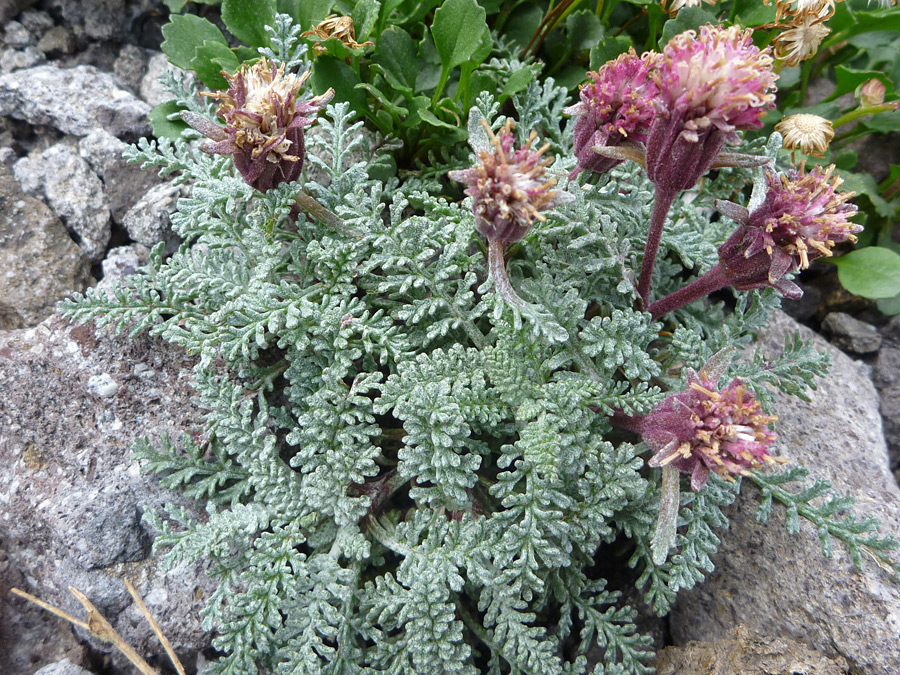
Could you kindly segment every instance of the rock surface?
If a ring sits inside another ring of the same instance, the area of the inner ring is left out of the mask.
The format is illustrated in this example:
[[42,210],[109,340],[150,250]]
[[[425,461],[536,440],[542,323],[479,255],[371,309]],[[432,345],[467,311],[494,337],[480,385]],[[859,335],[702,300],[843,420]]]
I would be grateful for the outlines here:
[[[177,199],[183,195],[182,186],[164,183],[151,188],[123,217],[123,224],[132,240],[146,246],[151,247],[158,242],[166,240],[174,244],[175,236],[172,231],[170,215],[175,211]],[[169,247],[174,250],[174,246]]]
[[132,244],[111,249],[102,263],[102,270],[103,276],[96,288],[109,292],[124,278],[136,273],[140,268],[149,262],[149,249],[141,244]]
[[839,312],[832,312],[825,317],[822,324],[823,330],[831,336],[831,342],[844,351],[856,354],[865,354],[877,352],[881,345],[882,339],[876,328],[845,313]]
[[900,481],[900,317],[895,317],[882,329],[883,343],[873,367],[873,378],[881,396],[881,413],[883,418],[885,435],[891,456],[892,466],[899,483]]
[[[201,628],[198,611],[214,586],[199,567],[182,566],[164,573],[157,557],[148,557],[150,535],[140,521],[140,514],[168,502],[185,503],[179,495],[161,489],[155,477],[143,475],[130,457],[130,446],[139,436],[168,432],[177,438],[181,432],[198,429],[200,415],[191,402],[191,363],[180,350],[149,339],[114,338],[95,333],[91,325],[72,327],[56,316],[34,328],[0,335],[0,528],[10,569],[21,575],[25,590],[77,617],[84,612],[66,589],[71,585],[85,593],[127,641],[144,657],[161,653],[161,648],[125,589],[121,579],[131,579],[177,651],[193,653],[208,646],[210,636]],[[61,659],[61,654],[43,654],[38,645],[29,656],[35,663],[30,671],[11,671],[17,675],[30,675],[41,665]],[[0,626],[15,642],[26,640],[15,626]],[[93,649],[112,649],[92,640]]]
[[[760,524],[754,518],[759,495],[746,483],[742,495],[729,511],[731,530],[719,534],[723,543],[715,559],[716,569],[704,584],[681,594],[669,622],[675,643],[726,638],[736,623],[745,624],[753,633],[781,636],[802,642],[829,656],[844,656],[854,673],[870,675],[896,675],[900,670],[900,585],[865,555],[865,572],[857,572],[841,542],[834,541],[834,558],[824,558],[815,527],[801,517],[798,535],[787,534],[783,509],[775,507],[768,523]],[[779,400],[776,453],[810,469],[812,476],[832,481],[836,491],[856,497],[855,514],[874,517],[882,522],[880,536],[900,537],[900,490],[890,471],[878,407],[878,398],[864,365],[858,364],[807,329],[780,313],[761,337],[761,347],[769,354],[781,350],[785,335],[799,331],[805,341],[812,341],[817,349],[829,352],[835,362],[827,378],[820,380],[810,403],[790,398]]]
[[88,258],[93,261],[99,261],[105,255],[111,232],[109,201],[102,183],[86,161],[80,157],[76,149],[65,143],[58,143],[40,152],[34,152],[14,164],[14,173],[25,191],[37,198],[43,199],[62,220]]
[[82,65],[67,69],[51,65],[42,65],[0,75],[0,114],[23,120],[33,125],[50,125],[67,134],[82,136],[99,127],[119,138],[134,138],[151,133],[147,117],[151,107],[122,88],[115,76],[88,65]]
[[46,205],[22,192],[11,172],[5,165],[0,164],[0,269],[4,270],[0,276],[0,329],[21,328],[35,325],[51,314],[57,302],[72,292],[84,290],[90,280],[88,261],[72,240],[61,223]]
[[72,662],[70,659],[66,658],[61,661],[40,668],[34,675],[93,675],[92,672]]
[[78,153],[90,166],[103,182],[108,201],[109,210],[115,223],[122,224],[126,212],[143,196],[161,180],[153,170],[146,170],[135,164],[128,164],[122,155],[128,145],[103,129],[94,129],[78,142]]
[[670,646],[660,652],[654,664],[658,675],[695,675],[702,673],[710,675],[849,675],[849,669],[845,659],[839,656],[832,659],[796,641],[779,636],[768,638],[753,635],[743,626],[739,626],[730,636],[714,642],[692,641],[681,647]]

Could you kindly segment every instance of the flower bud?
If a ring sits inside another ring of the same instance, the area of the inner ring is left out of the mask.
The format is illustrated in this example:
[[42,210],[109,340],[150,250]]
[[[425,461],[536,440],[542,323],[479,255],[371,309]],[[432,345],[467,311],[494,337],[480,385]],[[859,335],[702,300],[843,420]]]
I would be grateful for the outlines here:
[[858,97],[862,105],[867,106],[879,105],[884,102],[886,91],[886,86],[879,80],[874,78],[867,81],[860,87]]
[[536,151],[530,148],[537,135],[532,131],[528,141],[521,149],[514,149],[514,123],[510,120],[496,136],[484,121],[492,149],[481,151],[477,164],[470,169],[450,171],[448,175],[452,180],[469,185],[465,193],[473,198],[476,229],[489,240],[509,243],[521,240],[536,221],[542,221],[546,218],[541,212],[561,202],[563,195],[550,189],[556,183],[555,179],[544,180],[545,169],[555,160],[541,158],[549,147],[548,142]]
[[652,100],[658,93],[654,82],[648,78],[650,70],[659,54],[650,51],[639,58],[632,48],[614,60],[603,65],[598,71],[587,73],[592,81],[582,85],[579,92],[580,102],[565,109],[565,114],[578,116],[574,126],[574,147],[578,165],[569,177],[573,177],[583,170],[604,173],[623,161],[599,155],[593,149],[598,146],[609,147],[624,143],[635,144],[644,142],[654,114]]

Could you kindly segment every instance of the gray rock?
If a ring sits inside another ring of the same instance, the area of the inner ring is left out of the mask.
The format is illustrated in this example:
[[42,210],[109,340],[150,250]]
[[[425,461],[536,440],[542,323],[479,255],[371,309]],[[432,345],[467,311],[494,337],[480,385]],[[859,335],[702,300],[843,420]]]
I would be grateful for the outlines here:
[[61,661],[45,666],[36,671],[33,675],[93,675],[92,671],[90,671],[72,662],[70,659],[66,658]]
[[12,166],[18,158],[14,150],[11,147],[5,146],[0,148],[0,162],[11,169]]
[[140,243],[111,249],[102,263],[103,276],[96,288],[110,292],[125,278],[138,272],[139,268],[149,263],[149,249]]
[[141,81],[147,69],[147,56],[144,50],[134,45],[124,45],[120,51],[119,55],[114,64],[114,72],[129,88],[132,92],[138,92]]
[[[705,583],[682,594],[669,620],[675,644],[681,645],[690,640],[725,639],[737,624],[745,624],[751,632],[785,637],[802,642],[831,657],[844,656],[853,671],[870,675],[893,675],[900,671],[900,585],[865,555],[866,571],[858,572],[840,542],[835,541],[833,559],[824,558],[816,528],[801,517],[799,534],[787,534],[783,509],[776,506],[768,523],[758,523],[754,517],[759,497],[746,483],[742,495],[729,511],[731,530],[720,533],[722,545],[714,560],[716,568]],[[778,313],[760,338],[761,347],[769,354],[781,350],[785,336],[800,331],[802,338],[833,357],[834,364],[827,378],[820,381],[810,404],[793,398],[782,398],[774,411],[778,414],[776,453],[810,469],[812,476],[832,481],[835,491],[856,497],[855,514],[876,517],[882,524],[880,536],[900,537],[900,490],[889,470],[876,393],[865,369],[806,328]]]
[[0,22],[6,22],[19,14],[23,10],[35,4],[36,0],[0,0]]
[[148,135],[150,131],[146,118],[151,108],[130,93],[122,89],[115,76],[91,66],[81,66],[65,69],[50,65],[44,65],[0,75],[0,114],[24,120],[33,125],[50,125],[68,134],[82,137],[98,126],[119,138]]
[[[134,562],[146,559],[150,551],[151,539],[141,522],[141,513],[129,499],[119,503],[114,498],[105,503],[102,511],[91,515],[85,526],[79,546],[79,553],[83,553],[82,566],[89,570],[108,567],[118,562]],[[120,500],[122,495],[116,495]]]
[[873,379],[881,397],[881,413],[883,418],[885,435],[891,456],[892,466],[899,483],[900,481],[900,317],[895,317],[882,329],[883,343],[873,367]]
[[150,247],[161,241],[173,242],[174,238],[171,227],[170,216],[175,210],[177,200],[182,194],[182,186],[176,186],[169,183],[163,183],[153,188],[144,195],[124,216],[123,223],[131,239],[146,246]]
[[23,24],[18,21],[13,20],[5,23],[2,42],[8,46],[17,48],[26,46],[33,42],[33,36]]
[[143,170],[136,164],[128,164],[122,155],[128,145],[102,129],[95,129],[79,141],[78,148],[79,155],[86,161],[103,182],[109,202],[109,209],[115,223],[122,224],[125,213],[150,189],[159,184],[161,180],[153,170]]
[[44,54],[33,46],[28,46],[21,49],[15,49],[11,48],[3,50],[0,54],[0,72],[8,73],[33,67],[45,61]]
[[[147,658],[162,655],[161,647],[124,588],[122,578],[132,581],[176,650],[191,653],[209,646],[210,635],[200,626],[199,609],[215,587],[200,566],[182,566],[164,572],[157,557],[144,558],[146,541],[137,515],[170,502],[186,506],[195,517],[204,518],[203,510],[178,494],[160,488],[157,478],[143,474],[130,458],[130,445],[143,434],[169,432],[175,439],[182,431],[199,433],[203,413],[193,404],[192,363],[180,349],[146,338],[115,338],[97,332],[89,325],[73,327],[55,316],[35,328],[0,334],[0,526],[9,565],[25,578],[25,590],[79,618],[84,611],[67,590],[71,585],[85,594],[130,645]],[[97,375],[118,385],[114,394],[103,396],[89,385]],[[111,653],[112,647],[88,638],[80,629],[76,632],[96,649]],[[13,633],[13,644],[24,637]]]
[[62,17],[62,22],[72,27],[78,33],[92,40],[127,42],[132,36],[133,27],[151,13],[166,12],[165,6],[158,0],[45,0],[42,6]]
[[19,15],[18,19],[29,32],[36,37],[41,36],[51,29],[54,24],[53,19],[46,11],[29,9],[24,11]]
[[44,196],[46,202],[74,235],[79,246],[92,261],[98,261],[104,257],[111,233],[109,201],[102,183],[86,161],[67,143],[58,143],[39,153],[33,153],[14,164],[14,172],[25,192],[36,197]]
[[[694,675],[700,672],[719,675],[847,675],[848,665],[842,657],[829,658],[801,643],[779,636],[752,635],[745,626],[739,626],[727,638],[710,642],[693,641],[682,647],[669,646],[658,653],[654,665],[658,675]],[[703,664],[703,670],[698,669],[698,664]]]
[[140,98],[152,106],[170,100],[172,96],[159,81],[166,71],[182,75],[187,72],[169,63],[165,53],[157,52],[150,57],[147,63],[147,70],[141,81],[139,90]]
[[51,314],[56,303],[72,292],[84,290],[90,279],[88,261],[69,236],[61,223],[46,205],[22,192],[11,171],[0,163],[0,269],[4,270],[0,276],[0,329],[20,328],[35,325]]
[[832,312],[825,317],[821,326],[826,333],[831,335],[831,342],[839,348],[851,353],[860,354],[872,353],[878,351],[881,345],[881,337],[876,327],[858,320],[848,314],[840,312]]
[[64,26],[54,26],[43,35],[37,44],[37,48],[46,55],[51,58],[66,54],[70,54],[74,52],[76,48],[77,42],[73,32],[68,28]]

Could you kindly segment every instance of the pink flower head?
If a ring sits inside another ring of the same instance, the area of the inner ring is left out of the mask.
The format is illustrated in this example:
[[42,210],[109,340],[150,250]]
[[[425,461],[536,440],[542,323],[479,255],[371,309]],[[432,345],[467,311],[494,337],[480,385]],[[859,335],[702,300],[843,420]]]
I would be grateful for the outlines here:
[[550,189],[556,183],[555,179],[544,181],[545,168],[555,160],[541,158],[550,145],[546,143],[536,151],[530,148],[537,135],[532,131],[526,144],[521,149],[514,149],[514,123],[510,120],[497,135],[492,132],[485,121],[484,125],[493,149],[482,151],[475,166],[469,169],[452,171],[448,174],[451,179],[469,185],[465,193],[473,198],[476,229],[489,240],[508,243],[521,240],[536,221],[546,220],[542,212],[561,202],[562,195]]
[[739,229],[719,248],[720,264],[734,287],[742,291],[771,285],[788,297],[798,297],[802,294],[797,286],[782,277],[789,272],[806,269],[812,259],[832,255],[831,249],[838,243],[857,240],[855,234],[864,228],[848,220],[857,212],[856,206],[848,202],[855,194],[836,192],[843,181],[834,174],[834,165],[824,169],[817,165],[809,174],[794,170],[786,175],[767,174],[768,189],[764,202],[751,214],[746,208],[727,202],[717,202],[717,209],[739,223]]
[[193,128],[215,142],[200,148],[209,154],[230,154],[237,169],[248,184],[263,192],[283,182],[290,182],[299,178],[305,157],[305,143],[303,128],[314,123],[316,114],[335,94],[331,89],[320,96],[304,100],[300,100],[300,93],[309,75],[309,70],[299,76],[284,72],[284,65],[278,68],[263,58],[251,66],[245,65],[233,75],[224,74],[230,86],[226,92],[207,92],[203,94],[221,101],[217,113],[226,122],[224,129],[195,113],[183,112],[181,116]]
[[626,53],[600,67],[599,71],[587,73],[591,80],[580,87],[580,102],[563,110],[566,115],[578,116],[574,126],[574,146],[578,164],[569,177],[573,177],[583,170],[604,173],[623,161],[602,156],[592,151],[595,146],[614,146],[624,142],[641,143],[645,140],[654,115],[652,100],[657,94],[656,84],[649,78],[650,71],[660,54],[651,51],[639,57],[632,47]]
[[752,29],[706,25],[700,28],[699,38],[695,31],[687,31],[676,36],[665,46],[658,67],[650,73],[660,92],[655,101],[656,115],[647,139],[647,173],[657,187],[671,194],[692,187],[711,166],[725,143],[739,143],[736,131],[762,127],[762,116],[774,105],[775,76],[769,49],[761,51],[752,42]]
[[732,476],[777,461],[769,455],[768,449],[777,436],[768,427],[777,418],[762,412],[760,404],[739,378],[735,379],[724,388],[717,390],[717,376],[711,376],[703,370],[698,374],[688,368],[687,375],[688,387],[686,391],[670,395],[648,414],[635,419],[631,426],[641,434],[645,442],[655,453],[647,464],[656,467],[670,465],[691,476],[691,487],[695,492],[703,488],[711,471],[732,481]]

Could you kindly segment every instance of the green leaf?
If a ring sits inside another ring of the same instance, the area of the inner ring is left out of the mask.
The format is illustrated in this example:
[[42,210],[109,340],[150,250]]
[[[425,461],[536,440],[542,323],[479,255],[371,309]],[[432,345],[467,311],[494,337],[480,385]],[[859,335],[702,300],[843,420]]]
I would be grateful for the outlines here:
[[305,30],[311,29],[328,16],[336,0],[300,0],[297,5],[296,14],[293,15],[296,24]]
[[888,299],[881,299],[877,300],[876,304],[879,310],[886,316],[893,316],[900,315],[900,293],[896,296]]
[[838,276],[844,287],[853,294],[872,299],[883,299],[892,298],[900,293],[900,255],[890,249],[875,246],[853,251],[830,261],[838,267]]
[[572,54],[588,50],[595,46],[603,36],[604,31],[600,19],[590,10],[579,10],[569,15],[566,19],[566,30],[568,38],[568,51]]
[[227,47],[227,40],[219,28],[206,19],[193,15],[175,15],[162,29],[162,33],[165,39],[161,46],[172,64],[183,69],[191,69],[196,49],[206,42],[218,42]]
[[176,113],[182,109],[175,101],[166,101],[155,106],[148,115],[148,119],[151,125],[153,133],[157,138],[168,138],[174,140],[180,138],[182,131],[188,127],[179,117],[174,120],[167,119],[169,115]]
[[354,8],[351,17],[353,21],[356,40],[362,44],[371,34],[379,15],[381,4],[378,0],[360,0]]
[[509,96],[525,89],[535,76],[529,68],[526,67],[512,73],[504,85],[499,97],[499,102],[503,103]]
[[205,41],[201,46],[196,49],[196,55],[191,61],[191,69],[195,71],[199,79],[208,87],[215,89],[226,89],[228,84],[221,71],[233,73],[241,66],[240,62],[232,50],[218,42]]
[[460,129],[457,125],[448,123],[440,119],[428,109],[422,109],[418,111],[420,119],[424,122],[428,124],[436,127],[450,129],[455,131]]
[[479,6],[475,0],[446,0],[440,8],[436,10],[432,30],[434,43],[444,71],[448,72],[454,68],[470,60],[482,44],[484,32],[489,30],[485,20],[486,14],[485,10]]
[[736,23],[742,26],[751,27],[755,27],[774,22],[776,14],[776,7],[774,3],[767,5],[757,0],[735,0],[735,8],[733,11],[737,18]]
[[503,36],[513,40],[520,49],[525,49],[543,19],[544,12],[537,4],[521,4],[512,11],[503,31]]
[[379,38],[375,54],[372,59],[374,65],[381,73],[393,88],[410,96],[415,89],[416,81],[420,69],[420,65],[417,57],[417,47],[415,42],[405,30],[392,25],[384,31]]
[[602,38],[590,51],[590,70],[597,70],[600,66],[626,52],[633,44],[631,38],[626,35],[612,37],[608,36]]
[[880,193],[879,187],[873,176],[867,173],[847,173],[842,175],[844,182],[842,188],[846,191],[851,190],[860,195],[866,196],[874,207],[877,214],[885,218],[892,218],[895,214],[897,210],[897,206],[883,198]]
[[360,81],[358,76],[351,67],[342,61],[331,58],[320,58],[312,70],[310,80],[316,94],[322,94],[331,87],[335,89],[335,101],[344,101],[348,102],[355,116],[368,110],[368,104],[365,93],[361,90],[356,88]]
[[711,13],[699,7],[685,7],[679,11],[676,17],[667,21],[664,25],[659,44],[660,49],[676,35],[688,30],[697,30],[700,26],[710,23],[714,24],[718,22],[715,16]]
[[163,0],[163,3],[172,14],[176,14],[180,12],[184,7],[187,4],[188,0]]
[[831,101],[847,93],[853,92],[862,84],[871,79],[878,79],[890,90],[892,86],[891,82],[882,72],[869,70],[861,70],[853,69],[843,65],[837,65],[835,68],[836,89],[824,101]]
[[900,111],[886,111],[872,116],[860,123],[870,130],[882,133],[887,133],[900,130]]
[[275,0],[222,0],[221,17],[227,29],[236,37],[245,43],[255,47],[269,46],[270,38],[264,26],[275,24],[276,6]]

